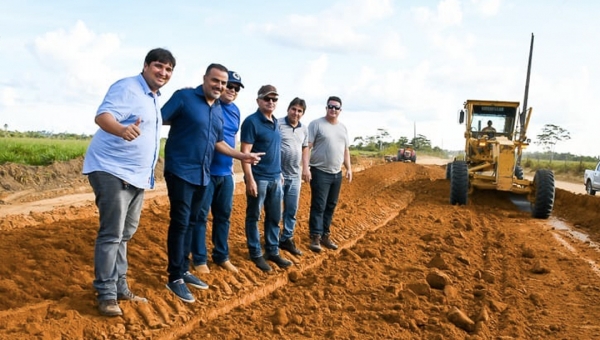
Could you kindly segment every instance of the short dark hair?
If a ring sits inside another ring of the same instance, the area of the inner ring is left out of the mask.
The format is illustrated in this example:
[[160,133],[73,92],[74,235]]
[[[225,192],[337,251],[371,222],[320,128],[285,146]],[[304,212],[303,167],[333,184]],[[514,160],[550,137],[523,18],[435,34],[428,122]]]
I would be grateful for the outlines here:
[[306,111],[306,104],[305,100],[298,97],[295,97],[290,103],[288,107],[288,111],[292,106],[299,106],[304,110],[302,111]]
[[342,100],[337,96],[330,96],[327,101],[327,103],[328,105],[329,101],[335,101],[340,103],[340,107],[342,104]]
[[208,75],[211,69],[217,69],[224,72],[228,73],[228,69],[224,66],[220,64],[216,63],[212,63],[207,67],[205,75]]
[[146,55],[144,63],[147,65],[149,65],[153,62],[157,61],[161,63],[167,64],[171,64],[172,67],[175,68],[176,64],[175,58],[170,51],[162,48],[155,48],[148,52],[148,54]]

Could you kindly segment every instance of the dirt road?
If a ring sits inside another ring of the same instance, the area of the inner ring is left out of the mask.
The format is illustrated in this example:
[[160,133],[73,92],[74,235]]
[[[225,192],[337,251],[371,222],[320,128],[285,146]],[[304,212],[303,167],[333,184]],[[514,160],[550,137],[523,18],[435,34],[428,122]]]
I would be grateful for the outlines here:
[[[534,220],[528,212],[517,209],[506,195],[490,192],[475,192],[466,206],[449,206],[448,201],[449,186],[442,167],[421,163],[396,163],[374,166],[356,174],[353,183],[344,183],[333,225],[334,237],[341,246],[339,250],[314,254],[307,248],[309,188],[303,186],[296,234],[298,244],[306,255],[299,257],[287,256],[296,264],[290,269],[264,275],[248,260],[243,228],[245,204],[244,195],[236,195],[230,240],[231,259],[241,270],[235,276],[209,263],[211,273],[200,277],[211,285],[208,291],[193,291],[198,301],[188,305],[174,298],[166,289],[166,229],[168,222],[168,200],[160,189],[147,198],[140,227],[129,247],[129,280],[133,291],[150,299],[148,304],[121,303],[125,316],[105,319],[98,315],[91,283],[93,276],[93,246],[97,224],[97,215],[92,202],[78,196],[78,205],[63,205],[55,209],[23,214],[3,214],[0,229],[0,339],[247,339],[590,339],[600,337],[600,272],[595,265],[600,259],[598,248],[600,199],[558,189],[552,220]],[[590,235],[587,240],[573,231]]]

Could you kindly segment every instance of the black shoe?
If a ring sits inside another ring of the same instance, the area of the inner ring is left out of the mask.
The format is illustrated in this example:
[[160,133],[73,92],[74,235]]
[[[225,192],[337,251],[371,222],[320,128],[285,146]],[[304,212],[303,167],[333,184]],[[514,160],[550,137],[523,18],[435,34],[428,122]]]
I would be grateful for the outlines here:
[[262,256],[255,258],[251,258],[251,259],[255,264],[258,268],[265,272],[271,272],[272,270],[271,266],[268,264],[263,256]]
[[294,255],[299,256],[303,254],[295,245],[293,238],[290,238],[286,240],[279,243],[279,248],[287,251]]
[[321,236],[317,234],[314,234],[310,235],[311,242],[309,246],[309,248],[311,251],[319,253],[322,249],[320,244],[321,238]]
[[273,262],[277,264],[280,268],[284,269],[289,267],[292,266],[293,263],[290,261],[281,257],[280,255],[276,255],[270,254],[272,255],[265,255],[266,260],[272,261]]
[[325,247],[332,250],[336,250],[338,249],[338,245],[336,243],[335,244],[328,233],[321,238],[320,244]]

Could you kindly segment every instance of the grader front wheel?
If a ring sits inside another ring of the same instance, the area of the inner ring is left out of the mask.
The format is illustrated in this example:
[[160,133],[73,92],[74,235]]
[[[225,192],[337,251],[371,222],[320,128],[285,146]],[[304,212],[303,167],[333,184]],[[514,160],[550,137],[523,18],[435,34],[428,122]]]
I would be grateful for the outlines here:
[[451,182],[450,203],[453,205],[466,205],[467,201],[469,184],[468,168],[465,161],[455,161],[451,163],[450,178]]

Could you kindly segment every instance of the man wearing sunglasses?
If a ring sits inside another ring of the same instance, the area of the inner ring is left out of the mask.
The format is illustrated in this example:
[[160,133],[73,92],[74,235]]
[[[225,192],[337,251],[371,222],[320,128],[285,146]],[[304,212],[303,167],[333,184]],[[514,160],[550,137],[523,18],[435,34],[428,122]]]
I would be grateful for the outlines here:
[[342,100],[338,97],[332,96],[327,99],[326,116],[310,122],[308,129],[308,147],[312,151],[303,156],[303,178],[306,182],[310,182],[311,192],[311,203],[309,221],[310,244],[309,249],[314,252],[321,252],[322,246],[335,251],[339,246],[331,239],[331,224],[335,208],[337,204],[342,181],[341,165],[345,165],[347,181],[352,182],[352,174],[349,149],[349,139],[346,127],[338,119],[341,112]]
[[[282,258],[279,254],[279,237],[280,229],[282,193],[281,172],[281,139],[278,122],[273,114],[279,97],[276,88],[271,85],[264,85],[259,89],[257,98],[258,110],[245,119],[241,127],[241,152],[259,152],[265,154],[259,163],[251,164],[242,164],[246,188],[247,202],[245,229],[250,258],[261,271],[269,272],[273,269],[266,261],[272,261],[281,268],[286,268],[292,265],[292,261]],[[262,252],[258,224],[262,207],[264,207],[264,222],[265,256]]]
[[[192,236],[191,251],[193,264],[196,271],[201,274],[206,274],[210,273],[207,263],[206,231],[209,209],[212,213],[212,240],[213,246],[212,259],[214,263],[236,274],[239,270],[229,261],[229,254],[228,241],[230,226],[230,218],[232,211],[234,184],[233,157],[215,151],[210,168],[211,179],[206,188],[197,216],[193,216],[190,226],[192,230]],[[235,148],[235,138],[240,126],[240,110],[234,102],[239,92],[244,86],[238,73],[229,70],[226,88],[221,95],[220,99],[223,118],[223,129],[224,141],[233,148]]]

